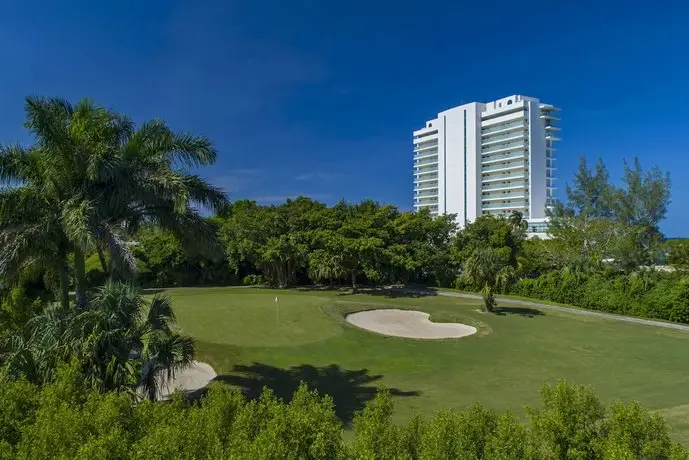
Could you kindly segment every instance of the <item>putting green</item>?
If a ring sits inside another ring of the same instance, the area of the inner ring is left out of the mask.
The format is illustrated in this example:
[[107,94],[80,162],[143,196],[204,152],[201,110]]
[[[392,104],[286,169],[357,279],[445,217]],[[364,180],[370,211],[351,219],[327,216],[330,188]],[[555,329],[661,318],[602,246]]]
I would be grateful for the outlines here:
[[243,290],[241,295],[230,296],[225,292],[214,292],[210,290],[193,289],[186,292],[179,290],[172,291],[175,298],[175,311],[178,323],[183,325],[185,333],[209,343],[257,347],[276,347],[300,345],[322,341],[336,336],[342,333],[342,329],[321,311],[321,306],[330,303],[330,299],[307,295],[277,294],[278,302],[275,302],[276,294],[247,293]]

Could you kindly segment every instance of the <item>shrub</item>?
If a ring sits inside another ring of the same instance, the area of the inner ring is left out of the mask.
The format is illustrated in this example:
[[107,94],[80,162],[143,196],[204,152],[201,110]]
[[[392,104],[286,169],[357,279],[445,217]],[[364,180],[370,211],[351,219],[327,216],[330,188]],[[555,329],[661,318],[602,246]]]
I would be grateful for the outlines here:
[[510,293],[526,297],[558,302],[599,311],[659,319],[682,323],[689,323],[689,277],[681,277],[649,271],[627,274],[615,274],[608,277],[598,274],[584,274],[563,269],[558,271],[552,271],[537,278],[520,280],[512,286]]
[[309,390],[302,383],[289,402],[282,402],[268,389],[257,400],[248,401],[239,391],[215,382],[199,403],[190,403],[178,392],[168,404],[144,401],[134,404],[128,395],[121,393],[102,394],[87,390],[81,381],[76,366],[61,368],[54,383],[38,387],[19,380],[0,386],[0,459],[66,458],[159,459],[222,458],[251,459],[336,459],[449,459],[493,460],[526,459],[620,459],[643,458],[685,460],[689,458],[686,450],[670,440],[667,426],[660,415],[648,412],[636,403],[614,403],[607,411],[589,388],[563,382],[543,387],[541,408],[529,410],[527,423],[522,423],[510,413],[498,414],[477,404],[465,411],[441,411],[429,420],[416,415],[406,426],[392,423],[393,403],[388,391],[382,391],[355,416],[353,439],[346,445],[342,439],[342,427],[335,414],[332,400]]
[[263,275],[257,274],[250,274],[246,276],[242,279],[242,284],[246,286],[264,286],[266,285],[266,281]]

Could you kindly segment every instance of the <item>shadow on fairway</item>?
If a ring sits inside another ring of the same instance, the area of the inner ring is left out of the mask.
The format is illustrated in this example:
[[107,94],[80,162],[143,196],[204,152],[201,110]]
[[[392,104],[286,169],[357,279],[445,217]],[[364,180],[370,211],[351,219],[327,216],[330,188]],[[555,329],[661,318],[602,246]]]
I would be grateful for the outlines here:
[[531,318],[537,316],[543,316],[546,314],[539,310],[526,307],[496,307],[493,313],[499,316],[512,315],[524,316]]
[[[336,415],[347,427],[351,422],[355,413],[363,408],[365,404],[375,398],[377,390],[375,383],[381,379],[383,375],[370,375],[367,369],[353,370],[342,369],[337,365],[333,364],[321,367],[306,365],[293,366],[287,369],[276,367],[261,363],[254,363],[250,365],[238,365],[234,367],[232,374],[218,376],[216,380],[241,388],[247,397],[253,399],[259,397],[264,387],[272,389],[278,397],[289,402],[303,380],[309,388],[317,390],[321,395],[330,395],[333,399]],[[389,388],[391,395],[396,396],[420,396],[420,391],[403,391],[396,388]]]

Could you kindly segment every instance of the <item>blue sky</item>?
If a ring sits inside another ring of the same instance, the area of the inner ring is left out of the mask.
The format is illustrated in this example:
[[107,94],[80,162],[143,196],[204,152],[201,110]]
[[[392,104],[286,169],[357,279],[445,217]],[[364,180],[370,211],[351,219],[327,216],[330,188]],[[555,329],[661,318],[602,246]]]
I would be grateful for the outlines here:
[[580,155],[604,159],[614,179],[620,176],[623,158],[639,157],[644,168],[656,165],[672,173],[672,205],[662,228],[669,235],[689,235],[689,180],[689,62],[687,58],[689,5],[643,2],[645,6],[631,7],[632,3],[531,1],[457,2],[268,0],[262,2],[200,1],[41,2],[26,0],[4,2],[0,22],[0,142],[27,141],[23,126],[23,97],[29,93],[77,99],[87,96],[129,114],[137,121],[159,116],[176,128],[210,136],[221,154],[217,166],[202,173],[224,187],[232,199],[251,198],[266,204],[303,194],[328,202],[369,198],[411,208],[411,132],[441,110],[465,102],[495,99],[515,93],[538,97],[563,109],[557,165],[561,185],[570,180]]

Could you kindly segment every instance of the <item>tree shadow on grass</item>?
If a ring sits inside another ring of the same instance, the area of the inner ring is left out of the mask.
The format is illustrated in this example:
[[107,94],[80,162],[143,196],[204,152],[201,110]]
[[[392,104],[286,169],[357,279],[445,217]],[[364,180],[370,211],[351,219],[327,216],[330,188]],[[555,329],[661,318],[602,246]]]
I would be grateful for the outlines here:
[[546,314],[539,310],[531,308],[525,307],[515,307],[496,307],[493,313],[500,316],[515,315],[527,317],[531,318],[537,316],[543,316]]
[[[336,415],[346,427],[350,425],[355,413],[363,408],[365,404],[375,398],[378,387],[370,385],[380,380],[383,375],[370,375],[368,369],[350,370],[343,369],[334,364],[320,367],[304,364],[285,369],[261,363],[254,363],[250,365],[236,365],[231,374],[218,376],[216,380],[230,384],[242,389],[246,397],[253,399],[259,397],[264,387],[272,389],[277,396],[285,401],[290,401],[302,381],[311,389],[315,389],[322,395],[330,395],[333,399]],[[421,395],[419,391],[405,391],[395,388],[389,388],[391,395],[400,397]]]

